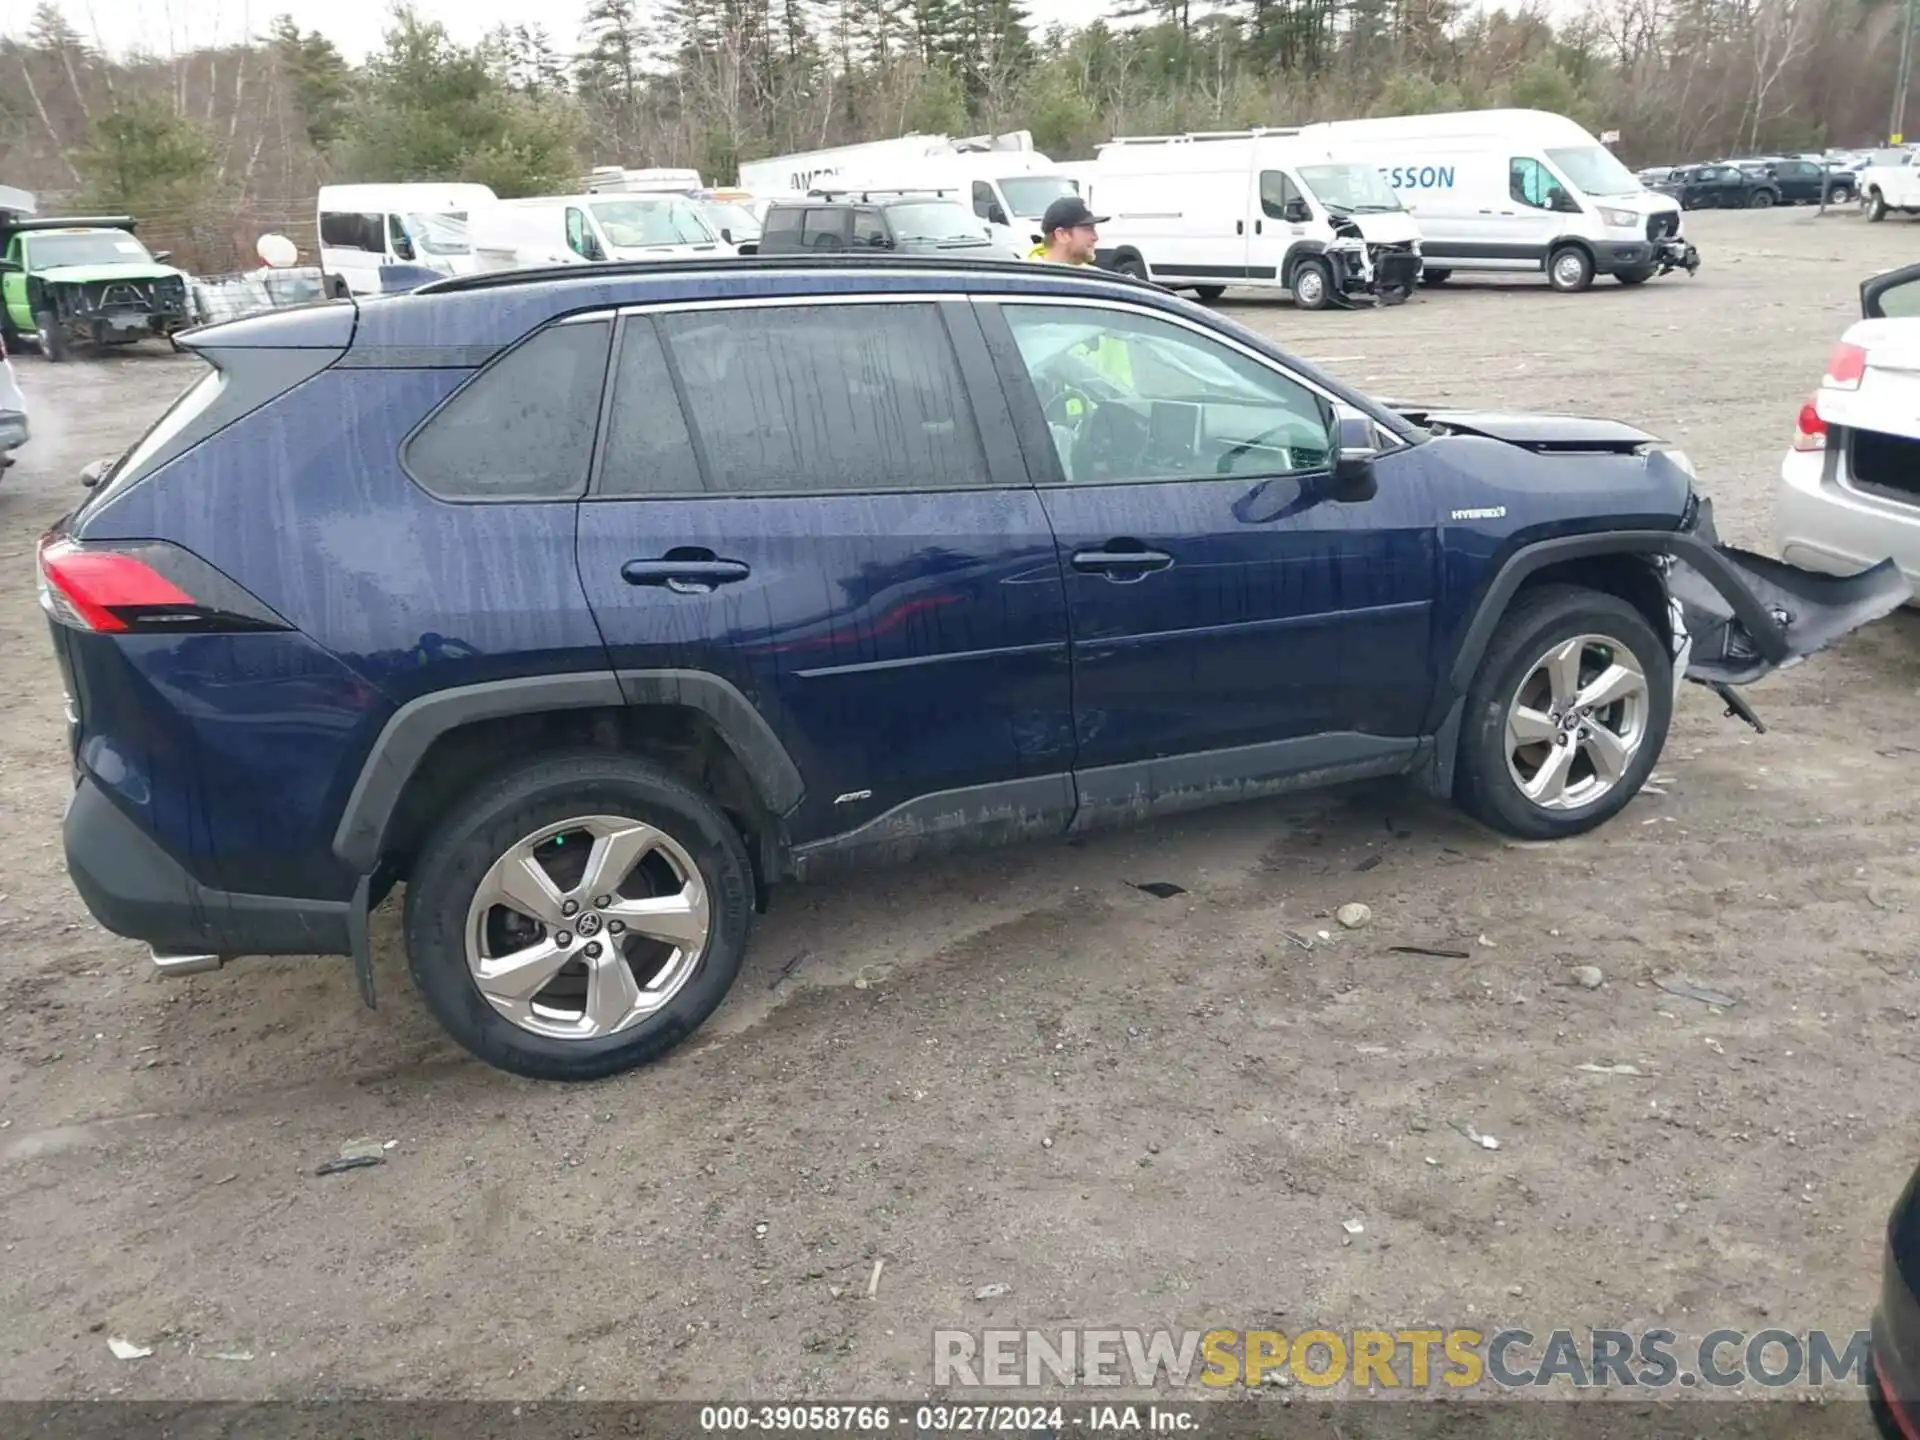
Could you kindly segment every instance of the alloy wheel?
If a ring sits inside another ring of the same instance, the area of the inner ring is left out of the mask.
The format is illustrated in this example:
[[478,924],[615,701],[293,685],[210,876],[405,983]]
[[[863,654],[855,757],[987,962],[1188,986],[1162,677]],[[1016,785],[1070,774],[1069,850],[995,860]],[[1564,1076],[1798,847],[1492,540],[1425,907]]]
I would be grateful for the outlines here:
[[1599,801],[1621,784],[1645,742],[1651,710],[1651,694],[1645,674],[1628,648],[1603,635],[1587,634],[1558,642],[1531,665],[1508,703],[1505,730],[1508,772],[1528,801],[1545,810],[1578,810]]
[[620,1032],[666,1006],[694,973],[709,940],[711,921],[708,892],[698,868],[684,847],[662,830],[631,818],[593,814],[548,825],[519,840],[497,859],[480,881],[469,909],[465,953],[474,985],[494,1009],[526,1031],[557,1039],[595,1039]]

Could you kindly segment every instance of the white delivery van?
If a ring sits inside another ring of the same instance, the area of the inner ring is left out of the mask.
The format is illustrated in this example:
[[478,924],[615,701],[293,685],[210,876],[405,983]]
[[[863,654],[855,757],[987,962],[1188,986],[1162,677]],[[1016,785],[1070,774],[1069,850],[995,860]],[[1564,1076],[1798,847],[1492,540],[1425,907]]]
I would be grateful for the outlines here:
[[467,230],[468,215],[477,207],[497,202],[493,191],[482,184],[405,183],[322,186],[318,193],[317,216],[321,268],[325,275],[341,277],[354,294],[379,293],[379,267],[396,264],[418,264],[448,275],[470,273],[474,268]]
[[1681,212],[1674,197],[1650,190],[1589,132],[1567,117],[1531,110],[1491,110],[1323,123],[1302,130],[1341,154],[1376,164],[1420,224],[1428,283],[1438,283],[1454,272],[1544,272],[1555,290],[1584,291],[1596,275],[1612,275],[1624,284],[1634,285],[1677,268],[1696,271],[1700,256],[1681,236]]
[[1422,233],[1377,169],[1282,128],[1119,139],[1099,147],[1086,199],[1103,217],[1096,260],[1107,267],[1214,299],[1229,285],[1289,289],[1299,308],[1315,310],[1361,298],[1404,300],[1419,281]]
[[703,217],[697,204],[685,196],[662,194],[591,194],[498,201],[474,212],[471,226],[476,269],[490,271],[539,266],[630,260],[720,257],[732,254]]
[[635,169],[616,166],[599,166],[590,171],[580,182],[581,189],[588,193],[668,193],[693,194],[705,188],[700,172],[696,169],[657,167]]

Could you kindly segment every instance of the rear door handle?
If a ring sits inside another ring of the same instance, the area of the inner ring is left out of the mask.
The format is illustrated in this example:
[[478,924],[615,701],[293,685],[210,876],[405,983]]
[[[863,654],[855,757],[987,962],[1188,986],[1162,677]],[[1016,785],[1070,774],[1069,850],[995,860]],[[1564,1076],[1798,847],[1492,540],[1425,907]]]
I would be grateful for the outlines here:
[[1142,549],[1080,551],[1073,554],[1071,561],[1073,568],[1084,573],[1104,574],[1113,579],[1138,579],[1148,574],[1169,568],[1173,563],[1173,557],[1163,552]]
[[1245,221],[1236,221],[1236,235],[1244,235],[1245,231]]
[[630,585],[659,587],[683,594],[707,594],[718,586],[746,579],[751,574],[749,565],[738,561],[718,558],[684,559],[669,556],[655,559],[637,559],[626,562],[621,569],[622,578]]

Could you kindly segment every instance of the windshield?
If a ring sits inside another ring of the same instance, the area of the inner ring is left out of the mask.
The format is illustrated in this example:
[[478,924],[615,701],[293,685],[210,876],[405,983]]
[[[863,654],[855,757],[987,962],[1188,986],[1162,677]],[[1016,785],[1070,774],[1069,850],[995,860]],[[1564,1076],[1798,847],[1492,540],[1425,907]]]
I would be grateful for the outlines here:
[[902,242],[944,243],[962,242],[987,244],[980,223],[970,210],[956,202],[928,201],[891,205],[887,212],[898,240]]
[[465,255],[471,252],[466,212],[447,212],[438,214],[409,213],[404,216],[406,232],[421,252],[433,255]]
[[707,202],[702,210],[711,227],[717,230],[729,231],[734,241],[759,239],[762,227],[759,219],[749,210],[743,206],[727,202]]
[[632,199],[594,202],[591,209],[611,245],[617,249],[712,243],[717,237],[690,204],[676,197],[653,200]]
[[1077,184],[1064,176],[1032,176],[1000,179],[998,183],[1013,214],[1019,218],[1032,219],[1043,216],[1047,208],[1054,200],[1079,193]]
[[1576,147],[1549,149],[1544,153],[1575,188],[1591,196],[1619,196],[1639,193],[1646,187],[1609,151],[1599,144]]
[[1404,210],[1397,195],[1378,169],[1360,164],[1335,164],[1303,167],[1299,172],[1302,182],[1328,209],[1351,213],[1384,213]]
[[40,234],[27,237],[29,263],[32,268],[41,269],[65,266],[93,266],[123,263],[151,263],[152,258],[142,242],[125,231],[98,231],[78,234]]

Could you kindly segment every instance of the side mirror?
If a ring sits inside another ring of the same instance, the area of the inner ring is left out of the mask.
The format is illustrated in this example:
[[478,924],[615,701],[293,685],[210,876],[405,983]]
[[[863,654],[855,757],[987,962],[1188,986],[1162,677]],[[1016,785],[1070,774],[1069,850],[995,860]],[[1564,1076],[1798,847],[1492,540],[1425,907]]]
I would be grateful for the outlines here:
[[1556,212],[1574,214],[1582,213],[1579,202],[1563,189],[1555,189],[1551,196],[1551,209]]
[[1337,420],[1334,433],[1335,445],[1332,498],[1341,503],[1360,503],[1373,499],[1379,487],[1372,463],[1380,448],[1373,421],[1363,415],[1343,415]]
[[170,260],[173,253],[171,250],[162,250],[152,253],[152,259],[156,262],[162,263]]
[[1300,224],[1308,223],[1311,219],[1311,212],[1305,200],[1296,198],[1287,202],[1283,209],[1283,218],[1287,223]]
[[1011,222],[1004,208],[997,203],[989,206],[988,217],[990,223],[1002,226],[1009,226]]
[[730,227],[723,227],[720,231],[720,237],[722,241],[729,244],[733,244],[733,235]]
[[395,237],[391,243],[393,255],[399,260],[409,262],[415,260],[416,256],[415,250],[410,240],[404,237]]
[[25,267],[19,262],[9,259],[0,259],[0,273],[23,273]]

